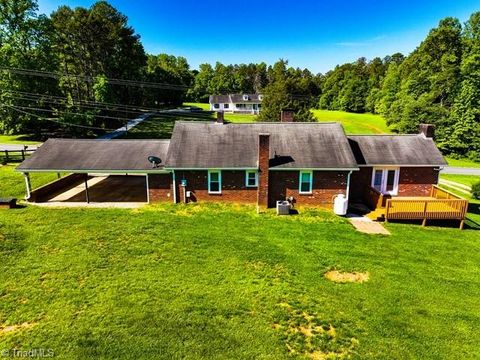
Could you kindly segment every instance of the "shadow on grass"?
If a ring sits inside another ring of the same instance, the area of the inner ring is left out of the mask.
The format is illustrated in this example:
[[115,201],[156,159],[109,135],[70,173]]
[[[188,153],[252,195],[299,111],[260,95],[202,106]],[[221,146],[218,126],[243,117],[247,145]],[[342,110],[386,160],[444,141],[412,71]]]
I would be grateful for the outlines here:
[[[427,220],[426,227],[453,228],[458,229],[460,224],[460,220]],[[413,225],[418,225],[421,229],[422,220],[389,220],[388,223],[398,224]],[[475,230],[480,230],[480,224],[468,217],[465,220],[464,229]]]

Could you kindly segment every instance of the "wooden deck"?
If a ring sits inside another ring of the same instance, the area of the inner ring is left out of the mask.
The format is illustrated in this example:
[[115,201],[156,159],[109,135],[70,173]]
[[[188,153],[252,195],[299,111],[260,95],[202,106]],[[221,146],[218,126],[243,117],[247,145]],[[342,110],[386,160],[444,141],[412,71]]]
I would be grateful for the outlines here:
[[378,218],[383,218],[387,221],[392,220],[422,220],[422,225],[425,226],[428,220],[460,220],[460,229],[463,229],[465,219],[468,208],[468,200],[463,199],[452,193],[439,187],[434,185],[431,191],[431,196],[427,197],[393,197],[385,198],[380,194],[374,197],[372,202],[374,206],[373,217]]

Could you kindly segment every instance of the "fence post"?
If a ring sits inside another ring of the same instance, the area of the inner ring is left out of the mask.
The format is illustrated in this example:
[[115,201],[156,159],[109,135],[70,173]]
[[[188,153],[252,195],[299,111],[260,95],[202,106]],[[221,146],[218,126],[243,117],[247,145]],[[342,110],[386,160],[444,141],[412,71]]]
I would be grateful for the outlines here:
[[9,158],[8,154],[8,150],[5,150],[5,163],[8,163]]
[[422,226],[426,226],[427,220],[427,209],[428,201],[424,201],[424,209],[423,214],[424,218],[422,222]]

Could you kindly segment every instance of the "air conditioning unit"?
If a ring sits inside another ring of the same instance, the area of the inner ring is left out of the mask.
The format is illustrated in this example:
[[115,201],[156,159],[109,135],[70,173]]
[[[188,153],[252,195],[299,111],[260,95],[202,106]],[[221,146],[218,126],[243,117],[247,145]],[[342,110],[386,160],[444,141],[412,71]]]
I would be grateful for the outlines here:
[[277,215],[289,215],[290,213],[291,205],[289,201],[285,200],[280,200],[276,202],[276,205]]

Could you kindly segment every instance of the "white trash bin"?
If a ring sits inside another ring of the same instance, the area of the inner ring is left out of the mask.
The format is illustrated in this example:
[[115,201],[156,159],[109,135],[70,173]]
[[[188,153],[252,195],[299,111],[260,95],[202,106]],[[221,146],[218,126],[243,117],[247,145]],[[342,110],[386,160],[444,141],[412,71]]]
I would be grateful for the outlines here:
[[348,206],[348,200],[343,193],[335,196],[334,201],[334,212],[336,215],[345,216],[347,212]]

